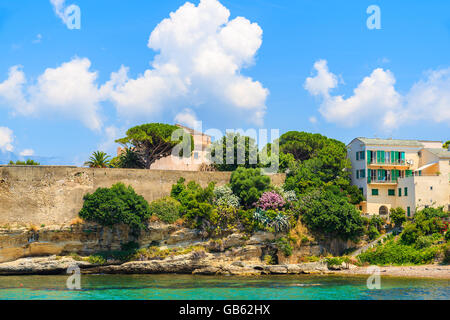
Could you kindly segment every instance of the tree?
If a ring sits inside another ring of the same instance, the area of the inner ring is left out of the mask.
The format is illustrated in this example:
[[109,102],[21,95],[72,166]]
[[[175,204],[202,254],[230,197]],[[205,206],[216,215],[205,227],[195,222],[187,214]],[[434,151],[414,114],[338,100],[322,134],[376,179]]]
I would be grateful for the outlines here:
[[9,165],[40,165],[40,163],[35,161],[31,159],[26,159],[28,160],[24,161],[17,160],[15,163],[12,161],[9,162]]
[[445,142],[442,147],[445,149],[449,149],[448,148],[450,145],[450,140],[449,140]]
[[396,207],[398,208],[391,208],[390,213],[390,218],[394,223],[396,227],[401,227],[404,222],[406,222],[406,214],[404,209],[400,207]]
[[270,179],[268,176],[262,175],[259,168],[246,168],[238,167],[231,175],[230,184],[234,194],[238,196],[241,200],[242,205],[247,208],[250,208],[253,204],[257,202],[263,193],[269,189],[270,183]]
[[132,149],[128,148],[125,148],[120,154],[120,155],[114,158],[111,162],[115,168],[135,168],[140,169],[144,168],[144,166],[141,162],[139,158],[137,153]]
[[328,190],[315,190],[302,196],[299,201],[299,209],[302,221],[307,225],[310,230],[332,237],[339,237],[344,240],[350,239],[357,240],[364,232],[364,225],[363,220],[359,213],[354,206],[348,202],[347,198],[339,196]]
[[90,194],[89,193],[84,196],[84,204],[78,216],[87,221],[92,221],[100,224],[104,226],[111,226],[122,223],[130,226],[135,231],[145,228],[145,223],[151,215],[147,201],[141,196],[137,194],[131,186],[127,187],[123,183],[118,183],[109,188],[98,188],[94,193]]
[[[158,123],[150,123],[133,127],[127,130],[126,137],[116,140],[119,143],[128,148],[132,149],[135,153],[140,163],[147,169],[157,160],[170,155],[174,147],[180,144],[181,149],[178,155],[181,156],[189,157],[194,147],[193,137],[182,129],[173,125]],[[189,154],[183,154],[183,148],[189,148]],[[181,130],[179,136],[174,132],[177,130]],[[174,134],[174,140],[171,139]]]
[[[213,143],[210,148],[210,155],[212,160],[217,159],[216,161],[212,161],[216,169],[220,171],[235,171],[239,166],[247,168],[256,168],[258,165],[258,149],[255,140],[247,136],[242,136],[238,133],[231,133],[229,132],[219,140]],[[227,155],[227,142],[233,145],[233,152],[231,155]],[[222,155],[220,156],[220,151],[222,151]]]
[[88,161],[83,164],[92,168],[105,168],[109,166],[110,162],[109,158],[111,158],[105,152],[99,151],[95,151],[89,159],[89,161]]

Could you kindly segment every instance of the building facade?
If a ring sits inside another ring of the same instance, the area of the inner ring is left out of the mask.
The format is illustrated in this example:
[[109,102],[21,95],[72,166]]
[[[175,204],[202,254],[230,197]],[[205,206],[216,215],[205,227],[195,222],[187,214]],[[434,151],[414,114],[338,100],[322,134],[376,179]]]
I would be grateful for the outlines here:
[[363,214],[371,214],[388,215],[390,208],[402,207],[406,212],[408,216],[413,216],[416,211],[428,206],[433,207],[444,206],[445,210],[450,210],[450,151],[443,149],[441,141],[399,140],[394,139],[356,138],[347,146],[347,153],[352,165],[351,174],[352,183],[360,188],[366,200],[358,205]]

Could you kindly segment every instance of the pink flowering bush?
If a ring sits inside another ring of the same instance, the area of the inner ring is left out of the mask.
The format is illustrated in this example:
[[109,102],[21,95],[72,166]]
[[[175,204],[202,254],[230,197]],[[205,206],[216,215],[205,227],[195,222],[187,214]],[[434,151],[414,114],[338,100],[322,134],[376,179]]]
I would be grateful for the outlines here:
[[256,204],[256,207],[260,208],[264,210],[270,210],[268,209],[276,210],[281,209],[286,203],[286,202],[281,195],[274,191],[269,191],[263,193],[260,198]]

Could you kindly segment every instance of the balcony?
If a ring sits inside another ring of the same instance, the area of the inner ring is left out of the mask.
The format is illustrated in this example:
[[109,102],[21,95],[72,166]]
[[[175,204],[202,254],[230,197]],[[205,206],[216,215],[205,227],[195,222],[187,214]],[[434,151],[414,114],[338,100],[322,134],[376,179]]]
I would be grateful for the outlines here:
[[370,166],[382,166],[397,167],[395,168],[402,167],[408,168],[412,165],[410,164],[404,160],[391,160],[393,161],[387,160],[378,162],[375,158],[374,160],[369,161],[368,164]]
[[371,184],[382,184],[387,185],[392,184],[390,185],[395,185],[397,184],[397,180],[388,178],[384,179],[368,179],[368,183]]

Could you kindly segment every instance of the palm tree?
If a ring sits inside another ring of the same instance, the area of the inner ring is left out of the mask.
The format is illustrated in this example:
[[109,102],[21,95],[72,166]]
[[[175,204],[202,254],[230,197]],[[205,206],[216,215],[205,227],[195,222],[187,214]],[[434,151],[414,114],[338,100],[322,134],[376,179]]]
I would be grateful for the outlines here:
[[110,162],[109,158],[111,158],[105,152],[99,151],[95,151],[89,159],[89,161],[88,161],[83,164],[92,168],[105,168],[109,166]]

